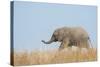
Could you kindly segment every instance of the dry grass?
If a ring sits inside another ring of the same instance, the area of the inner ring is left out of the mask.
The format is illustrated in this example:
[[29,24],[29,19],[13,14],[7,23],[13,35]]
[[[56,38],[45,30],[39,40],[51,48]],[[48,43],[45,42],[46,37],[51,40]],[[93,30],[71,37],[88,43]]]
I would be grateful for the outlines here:
[[15,52],[14,55],[14,65],[19,65],[17,66],[22,65],[31,65],[34,64],[32,65],[37,64],[47,64],[62,63],[76,62],[87,61],[96,61],[97,59],[97,53],[96,49],[90,48],[86,50],[87,49],[82,49],[72,50],[72,48],[66,48],[61,51],[54,50],[50,51],[39,51],[35,52],[37,51],[27,52]]

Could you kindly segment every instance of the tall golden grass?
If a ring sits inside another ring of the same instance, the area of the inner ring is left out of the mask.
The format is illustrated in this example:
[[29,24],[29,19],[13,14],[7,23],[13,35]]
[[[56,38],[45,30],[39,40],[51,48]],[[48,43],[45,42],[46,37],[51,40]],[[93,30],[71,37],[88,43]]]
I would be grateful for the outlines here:
[[19,52],[14,52],[14,63],[15,67],[17,64],[18,66],[21,65],[32,65],[43,64],[47,64],[62,63],[76,62],[91,61],[96,61],[97,59],[97,52],[95,48],[90,48],[86,50],[79,49],[75,50],[73,50],[70,48],[66,48],[61,51],[54,50],[50,51],[39,51],[25,52],[27,51]]

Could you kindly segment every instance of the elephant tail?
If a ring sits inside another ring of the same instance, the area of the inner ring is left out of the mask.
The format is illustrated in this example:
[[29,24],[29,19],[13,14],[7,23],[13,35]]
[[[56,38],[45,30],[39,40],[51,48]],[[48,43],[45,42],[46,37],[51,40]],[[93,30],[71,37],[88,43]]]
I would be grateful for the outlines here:
[[90,47],[93,48],[93,47],[90,37],[88,37],[89,43],[90,43]]

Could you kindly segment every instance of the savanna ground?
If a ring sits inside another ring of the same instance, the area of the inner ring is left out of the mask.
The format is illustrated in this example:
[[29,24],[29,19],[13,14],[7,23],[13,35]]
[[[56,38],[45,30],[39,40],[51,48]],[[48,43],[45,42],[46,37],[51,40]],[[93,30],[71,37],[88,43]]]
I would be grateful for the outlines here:
[[19,52],[14,52],[14,63],[15,67],[17,64],[18,66],[21,65],[32,65],[43,64],[47,64],[62,63],[77,62],[92,61],[96,61],[97,59],[97,50],[94,48],[88,48],[90,49],[82,48],[80,49],[76,47],[72,47],[74,48],[66,48],[61,51],[56,50],[46,51],[33,51],[29,52],[25,51]]

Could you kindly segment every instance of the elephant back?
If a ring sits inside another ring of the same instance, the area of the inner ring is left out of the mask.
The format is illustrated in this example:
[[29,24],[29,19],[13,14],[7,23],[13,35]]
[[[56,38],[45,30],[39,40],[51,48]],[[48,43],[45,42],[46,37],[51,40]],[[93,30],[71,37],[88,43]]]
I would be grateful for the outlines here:
[[71,28],[70,33],[72,37],[73,38],[77,39],[78,38],[88,38],[89,36],[86,30],[81,27],[77,27],[75,28]]

